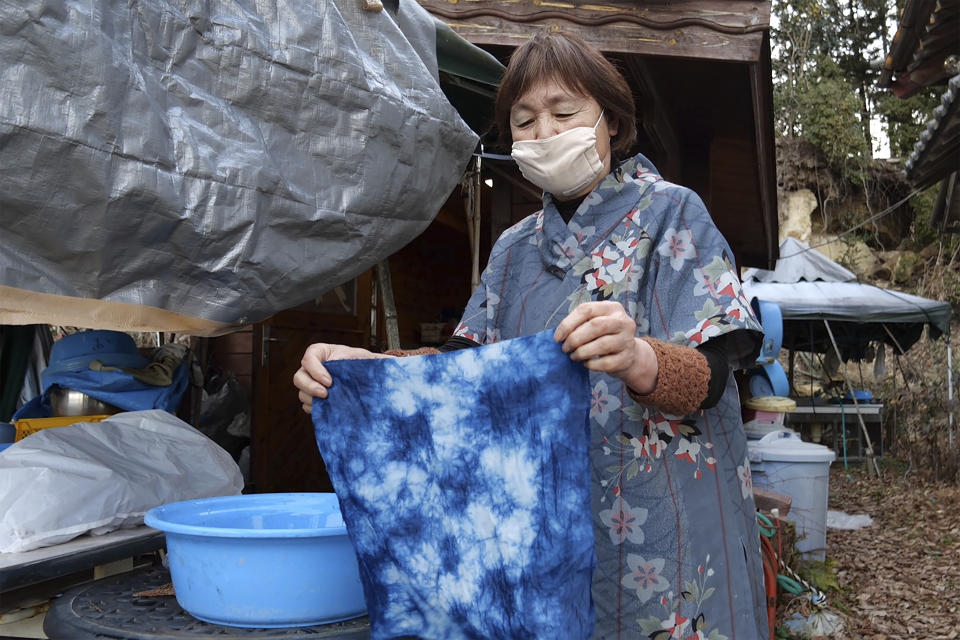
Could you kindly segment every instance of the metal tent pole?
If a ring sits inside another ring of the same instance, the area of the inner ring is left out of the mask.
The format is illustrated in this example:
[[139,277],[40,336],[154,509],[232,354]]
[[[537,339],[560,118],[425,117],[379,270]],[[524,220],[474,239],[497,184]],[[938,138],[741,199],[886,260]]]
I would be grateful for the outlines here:
[[[864,421],[862,415],[855,391],[846,376],[845,367],[842,370],[844,380],[853,401],[866,446],[865,451],[868,467],[868,471],[872,469],[878,478],[880,475],[879,468],[874,456],[872,444]],[[824,323],[826,328],[835,352],[840,362],[843,363],[843,359],[840,352],[828,321],[824,318]]]
[[947,335],[947,380],[948,402],[948,441],[950,450],[952,451],[954,442],[953,435],[953,391],[952,368],[952,347],[949,332]]

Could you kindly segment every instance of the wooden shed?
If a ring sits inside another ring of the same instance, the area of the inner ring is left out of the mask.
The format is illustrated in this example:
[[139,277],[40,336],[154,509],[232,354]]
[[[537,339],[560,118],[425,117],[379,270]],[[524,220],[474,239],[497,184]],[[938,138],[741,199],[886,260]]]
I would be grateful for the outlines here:
[[[636,149],[649,157],[667,179],[697,190],[731,245],[739,265],[772,268],[779,254],[769,33],[770,2],[743,0],[584,3],[542,0],[419,0],[422,6],[464,38],[505,62],[513,49],[539,29],[572,30],[607,54],[625,74],[636,96],[640,137]],[[213,340],[210,353],[247,382],[253,402],[252,471],[255,491],[329,490],[308,417],[300,409],[290,380],[306,347],[313,342],[337,342],[382,349],[384,320],[375,270],[355,279],[319,300],[276,315],[247,332]],[[451,331],[471,292],[471,235],[464,209],[464,189],[457,190],[422,236],[388,259],[402,347],[440,342]],[[482,268],[492,242],[504,228],[541,207],[538,193],[508,163],[483,163],[480,176],[479,261]],[[459,91],[476,91],[449,83],[445,87],[456,105]],[[473,104],[491,103],[492,91],[480,91]],[[484,127],[482,110],[467,119],[476,129]],[[465,93],[458,101],[472,103]]]

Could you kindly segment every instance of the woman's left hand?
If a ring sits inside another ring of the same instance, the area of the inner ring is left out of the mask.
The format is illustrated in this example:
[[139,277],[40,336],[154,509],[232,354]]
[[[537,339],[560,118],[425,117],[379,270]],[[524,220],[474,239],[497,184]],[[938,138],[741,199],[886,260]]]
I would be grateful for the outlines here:
[[616,376],[640,394],[648,394],[655,388],[658,370],[655,353],[649,345],[636,337],[636,324],[620,303],[609,301],[583,303],[576,308],[560,323],[555,332],[554,339],[562,344],[563,351],[570,354],[573,360],[583,362],[588,369]]

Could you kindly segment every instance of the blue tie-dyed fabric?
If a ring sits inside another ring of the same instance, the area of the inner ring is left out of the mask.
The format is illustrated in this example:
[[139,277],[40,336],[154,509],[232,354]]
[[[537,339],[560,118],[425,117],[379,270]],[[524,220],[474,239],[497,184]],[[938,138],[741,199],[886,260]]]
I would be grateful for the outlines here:
[[590,397],[587,370],[563,353],[549,331],[483,347],[430,356],[330,362],[326,365],[334,380],[328,399],[314,401],[313,416],[318,444],[334,486],[357,554],[374,639],[414,636],[427,640],[549,638],[588,638],[595,619],[589,590],[595,561],[588,454]]

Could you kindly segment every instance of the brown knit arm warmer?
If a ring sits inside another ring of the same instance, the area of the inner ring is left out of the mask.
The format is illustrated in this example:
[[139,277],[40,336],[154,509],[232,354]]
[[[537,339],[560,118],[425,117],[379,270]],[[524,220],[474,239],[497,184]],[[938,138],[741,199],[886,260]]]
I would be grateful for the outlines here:
[[432,355],[442,353],[439,349],[431,347],[422,347],[415,349],[407,350],[397,349],[389,350],[382,352],[386,355],[397,357],[415,356],[424,355]]
[[658,370],[656,387],[650,394],[642,395],[627,387],[629,394],[634,401],[672,415],[686,415],[697,410],[707,395],[711,372],[706,358],[694,348],[664,342],[651,338],[645,337],[641,338],[652,347],[656,355]]

